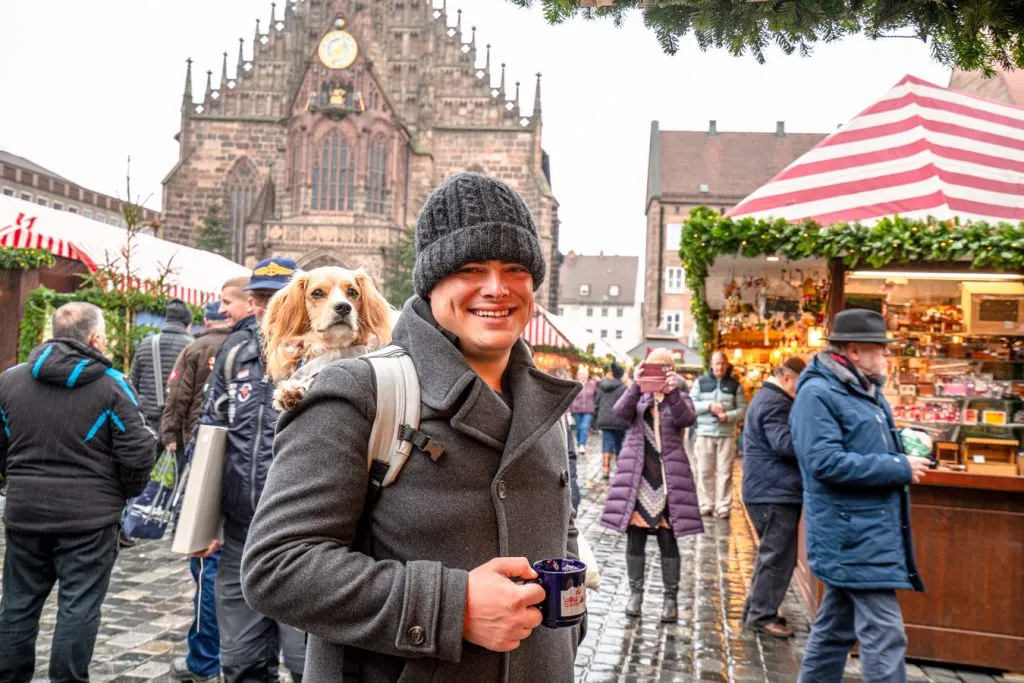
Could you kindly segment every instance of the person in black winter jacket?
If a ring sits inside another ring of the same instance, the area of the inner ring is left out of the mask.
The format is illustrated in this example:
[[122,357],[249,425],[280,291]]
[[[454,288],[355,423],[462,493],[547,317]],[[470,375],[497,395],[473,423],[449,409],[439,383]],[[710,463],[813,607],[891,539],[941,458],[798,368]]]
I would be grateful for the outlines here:
[[[199,424],[224,427],[228,430],[221,503],[224,515],[223,540],[215,588],[221,645],[220,662],[225,683],[260,680],[278,680],[278,651],[283,650],[285,664],[295,681],[301,681],[305,655],[305,635],[296,629],[276,622],[252,609],[243,598],[240,571],[241,557],[255,509],[262,493],[273,456],[273,440],[279,414],[273,407],[274,384],[266,373],[259,324],[274,293],[285,286],[298,269],[296,262],[289,258],[275,257],[258,263],[246,288],[254,314],[237,322],[217,354]],[[222,545],[214,540],[204,555],[212,555]]]
[[57,681],[86,681],[101,617],[101,608],[118,551],[117,540],[121,513],[126,501],[142,492],[156,457],[156,435],[148,428],[141,413],[136,391],[103,354],[106,347],[105,324],[100,308],[88,303],[72,303],[59,307],[53,317],[53,338],[33,350],[28,361],[0,373],[0,476],[7,479],[8,491],[4,522],[6,540],[0,618],[0,680],[29,681],[35,669],[35,646],[42,606],[56,582],[59,586],[59,608],[50,656],[49,679]]
[[802,490],[801,475],[794,450],[789,421],[798,379],[806,364],[799,357],[792,357],[777,367],[752,400],[747,410],[743,434],[743,470],[742,491],[743,501],[760,538],[760,542],[749,594],[743,611],[743,621],[746,627],[780,638],[792,637],[793,631],[777,613],[796,567],[799,518],[801,514]]
[[617,463],[618,454],[621,449],[626,430],[629,426],[628,422],[621,419],[614,413],[614,405],[625,392],[627,388],[623,381],[624,369],[620,364],[612,362],[609,372],[598,385],[596,401],[596,427],[602,431],[603,474],[605,479],[609,478],[613,457]]
[[192,314],[187,304],[178,299],[172,299],[165,308],[165,322],[160,333],[152,335],[142,340],[137,347],[131,366],[131,378],[133,385],[138,389],[144,414],[149,425],[157,434],[161,434],[161,418],[163,410],[165,393],[168,379],[180,353],[194,339],[188,333],[192,320]]

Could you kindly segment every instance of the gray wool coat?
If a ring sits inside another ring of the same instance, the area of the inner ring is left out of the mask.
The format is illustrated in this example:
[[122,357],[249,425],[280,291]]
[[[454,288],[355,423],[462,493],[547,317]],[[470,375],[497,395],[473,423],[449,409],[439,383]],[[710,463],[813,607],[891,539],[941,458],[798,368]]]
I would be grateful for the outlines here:
[[416,448],[393,485],[384,489],[371,515],[372,555],[365,554],[356,535],[367,492],[367,444],[375,412],[375,393],[371,368],[364,359],[341,360],[323,371],[295,412],[282,414],[274,447],[275,457],[251,527],[242,563],[242,581],[246,599],[257,611],[309,633],[304,683],[341,681],[343,657],[353,656],[360,661],[363,681],[571,682],[580,628],[551,629],[540,626],[511,653],[495,653],[462,640],[468,571],[498,556],[524,556],[531,561],[558,556],[577,557],[576,529],[572,518],[565,436],[558,421],[579,389],[576,383],[552,378],[533,367],[528,347],[521,340],[514,346],[505,379],[513,404],[512,409],[467,366],[454,338],[435,323],[426,302],[414,296],[404,307],[392,341],[408,351],[417,368],[421,387],[421,430],[446,450],[436,463]]

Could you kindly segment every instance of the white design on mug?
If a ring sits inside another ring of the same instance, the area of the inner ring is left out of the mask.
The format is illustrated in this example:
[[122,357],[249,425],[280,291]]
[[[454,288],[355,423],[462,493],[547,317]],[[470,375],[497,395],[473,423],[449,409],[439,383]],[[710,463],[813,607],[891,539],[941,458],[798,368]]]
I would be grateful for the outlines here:
[[561,592],[561,614],[562,618],[572,617],[583,614],[586,609],[586,592],[584,586],[575,586]]

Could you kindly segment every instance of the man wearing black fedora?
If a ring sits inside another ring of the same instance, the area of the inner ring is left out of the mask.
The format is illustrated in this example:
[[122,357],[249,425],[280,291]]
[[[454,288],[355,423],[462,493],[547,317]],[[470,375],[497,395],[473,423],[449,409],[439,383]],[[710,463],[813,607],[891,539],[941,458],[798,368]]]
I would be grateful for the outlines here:
[[914,559],[910,522],[908,484],[920,481],[927,471],[928,460],[907,457],[882,390],[886,377],[888,337],[883,316],[873,311],[855,309],[837,313],[826,348],[814,357],[801,376],[789,423],[804,486],[804,514],[809,565],[825,587],[804,655],[799,681],[806,683],[840,683],[849,650],[858,640],[864,679],[873,683],[906,681],[905,662],[906,636],[895,589],[924,590]]

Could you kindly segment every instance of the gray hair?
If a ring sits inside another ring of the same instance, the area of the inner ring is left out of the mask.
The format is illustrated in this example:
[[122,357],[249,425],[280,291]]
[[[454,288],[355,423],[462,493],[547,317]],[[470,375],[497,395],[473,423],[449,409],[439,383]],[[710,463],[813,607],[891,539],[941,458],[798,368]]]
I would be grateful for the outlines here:
[[828,341],[824,347],[824,351],[841,355],[846,355],[848,348],[848,342]]
[[73,339],[87,345],[91,337],[98,332],[104,323],[102,311],[99,307],[93,304],[84,302],[72,302],[59,307],[55,312],[52,319],[53,337]]
[[779,365],[772,370],[772,376],[778,379],[782,379],[788,375],[799,376],[795,371],[790,368],[783,365]]

